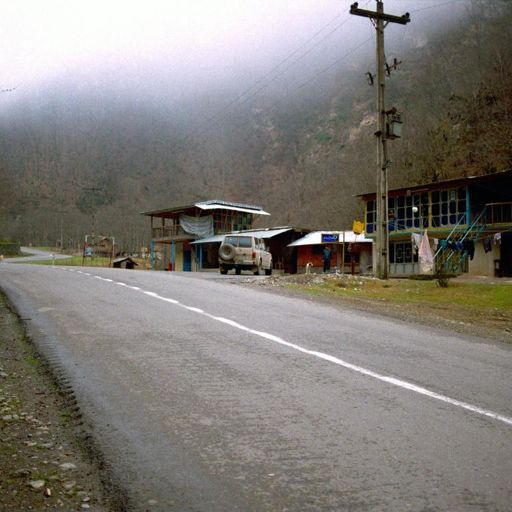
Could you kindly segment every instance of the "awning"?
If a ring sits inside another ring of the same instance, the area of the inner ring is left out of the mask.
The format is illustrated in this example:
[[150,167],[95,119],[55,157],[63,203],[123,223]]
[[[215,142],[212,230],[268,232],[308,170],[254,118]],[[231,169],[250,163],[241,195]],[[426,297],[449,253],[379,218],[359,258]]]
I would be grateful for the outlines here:
[[365,238],[364,234],[357,235],[352,231],[316,231],[310,233],[303,237],[295,241],[288,245],[288,247],[311,245],[317,245],[322,244],[322,234],[334,234],[339,236],[339,243],[342,243],[344,238],[345,243],[372,243],[372,240]]
[[191,242],[190,243],[191,245],[196,244],[216,243],[221,243],[225,235],[221,235],[217,235],[201,239]]
[[252,236],[257,238],[266,239],[271,238],[278,235],[293,229],[290,227],[284,227],[286,228],[255,230],[251,230],[232,232],[205,238],[191,242],[191,244],[221,243],[225,236],[234,236],[238,235],[243,236]]

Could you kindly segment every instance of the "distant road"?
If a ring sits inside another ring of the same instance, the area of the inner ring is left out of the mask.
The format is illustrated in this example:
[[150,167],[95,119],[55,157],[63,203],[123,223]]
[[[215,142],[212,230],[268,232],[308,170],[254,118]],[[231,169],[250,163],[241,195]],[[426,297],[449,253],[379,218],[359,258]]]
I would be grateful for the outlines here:
[[59,260],[70,258],[71,256],[67,255],[40,250],[29,247],[21,247],[21,251],[26,254],[30,254],[30,256],[26,256],[5,258],[4,262],[10,263],[14,263],[34,261],[42,261],[54,259]]
[[9,264],[0,266],[0,286],[15,303],[41,349],[61,361],[76,391],[81,408],[117,477],[130,494],[130,510],[226,512],[327,511],[510,511],[512,494],[512,346],[356,312],[238,286],[235,280],[192,274]]

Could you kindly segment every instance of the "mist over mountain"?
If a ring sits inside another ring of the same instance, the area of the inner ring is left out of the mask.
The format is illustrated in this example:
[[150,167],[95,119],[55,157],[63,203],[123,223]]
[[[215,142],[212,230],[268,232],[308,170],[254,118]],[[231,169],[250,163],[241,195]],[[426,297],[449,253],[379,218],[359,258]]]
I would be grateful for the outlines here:
[[[26,71],[18,73],[25,80],[13,91],[0,94],[0,238],[13,237],[25,243],[52,244],[60,237],[61,221],[65,244],[76,247],[90,231],[115,236],[125,249],[135,249],[149,240],[149,226],[141,211],[215,198],[259,204],[272,213],[269,225],[290,224],[318,229],[349,228],[353,218],[362,218],[357,194],[375,190],[375,89],[368,85],[364,74],[375,69],[374,30],[369,20],[347,15],[350,2],[317,4],[316,15],[306,1],[292,9],[287,2],[279,3],[274,17],[270,3],[262,2],[268,10],[251,24],[249,18],[243,28],[219,16],[219,26],[197,23],[205,39],[193,39],[184,14],[179,38],[159,39],[164,23],[149,38],[150,30],[120,42],[130,45],[132,53],[104,49],[101,60],[91,46],[76,52],[80,57],[68,62],[61,56],[59,65],[30,79]],[[485,173],[512,167],[512,89],[510,82],[512,59],[512,6],[506,0],[445,2],[387,1],[385,11],[400,14],[410,10],[412,22],[406,26],[386,28],[386,55],[391,63],[394,57],[403,62],[387,81],[387,105],[397,107],[404,115],[404,137],[389,144],[393,163],[389,178],[392,186],[470,174]],[[255,15],[238,7],[240,17]],[[138,27],[136,18],[126,21]]]

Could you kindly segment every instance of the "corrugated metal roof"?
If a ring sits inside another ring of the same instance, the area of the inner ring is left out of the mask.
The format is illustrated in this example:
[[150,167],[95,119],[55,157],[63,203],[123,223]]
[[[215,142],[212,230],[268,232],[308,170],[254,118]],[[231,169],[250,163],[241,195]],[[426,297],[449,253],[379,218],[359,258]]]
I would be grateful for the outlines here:
[[218,243],[222,242],[223,239],[225,235],[223,234],[221,235],[216,235],[209,237],[190,242],[190,244],[197,244],[214,243],[218,242]]
[[372,240],[365,238],[364,234],[357,235],[352,231],[314,231],[288,245],[288,247],[311,245],[315,245],[322,244],[322,234],[339,234],[339,241],[342,242],[343,240],[343,232],[344,234],[344,239],[346,243],[372,243]]
[[[271,228],[262,230],[248,232],[250,235],[259,238],[268,239],[266,238],[271,238],[278,235],[291,230],[293,228],[287,227],[286,228],[272,229]],[[241,233],[236,233],[239,234],[243,234],[243,232]]]
[[228,236],[241,235],[251,236],[264,239],[271,238],[278,235],[291,230],[294,228],[288,227],[284,227],[275,229],[269,228],[261,230],[252,230],[240,231],[228,233],[221,234],[209,237],[191,242],[191,244],[200,244],[222,242],[224,236]]
[[[469,183],[481,181],[487,181],[491,180],[512,174],[512,169],[505,169],[507,170],[498,171],[493,173],[482,175],[475,175],[464,177],[455,177],[440,181],[402,187],[390,189],[387,194],[410,190],[413,191],[418,191],[425,188],[439,188],[446,186],[454,185],[457,183]],[[354,197],[367,197],[376,196],[376,192],[369,192],[355,195]]]
[[141,212],[141,214],[151,216],[166,216],[164,215],[188,210],[195,207],[205,210],[215,209],[241,211],[258,215],[271,215],[267,212],[266,212],[259,206],[220,200],[207,200],[183,206],[180,206],[163,209]]
[[259,207],[253,207],[248,205],[244,205],[233,203],[222,202],[208,201],[209,202],[196,203],[195,206],[203,210],[211,210],[215,209],[220,210],[228,210],[237,211],[256,214],[257,215],[269,215],[271,214],[263,210]]

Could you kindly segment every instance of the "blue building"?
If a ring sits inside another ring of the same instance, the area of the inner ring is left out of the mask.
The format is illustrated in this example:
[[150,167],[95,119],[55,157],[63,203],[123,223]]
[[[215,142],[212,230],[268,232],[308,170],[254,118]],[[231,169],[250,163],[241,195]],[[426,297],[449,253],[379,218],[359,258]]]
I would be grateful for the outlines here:
[[[414,242],[414,235],[428,234],[434,257],[435,273],[459,274],[465,272],[476,275],[512,277],[512,169],[491,174],[459,178],[421,185],[390,190],[388,196],[389,260],[391,276],[406,276],[419,273],[418,257]],[[375,238],[376,228],[376,193],[360,195],[365,205],[365,230],[367,238]]]

